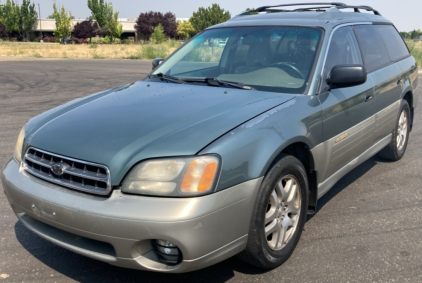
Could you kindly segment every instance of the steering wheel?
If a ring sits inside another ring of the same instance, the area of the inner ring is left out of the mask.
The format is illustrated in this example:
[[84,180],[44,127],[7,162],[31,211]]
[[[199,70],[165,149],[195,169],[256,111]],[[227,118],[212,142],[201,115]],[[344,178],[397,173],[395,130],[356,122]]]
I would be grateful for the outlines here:
[[276,67],[282,69],[283,69],[282,67],[286,66],[297,73],[301,79],[305,79],[305,75],[295,66],[290,63],[282,62],[278,62],[268,66],[271,67]]

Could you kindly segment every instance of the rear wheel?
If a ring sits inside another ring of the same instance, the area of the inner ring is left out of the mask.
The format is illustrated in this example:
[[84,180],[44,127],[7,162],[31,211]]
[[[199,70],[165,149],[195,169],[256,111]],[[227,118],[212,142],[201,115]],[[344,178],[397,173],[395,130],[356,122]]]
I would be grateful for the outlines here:
[[396,161],[400,160],[403,156],[405,152],[407,147],[409,134],[410,130],[410,108],[408,103],[406,100],[402,100],[399,114],[396,122],[396,126],[393,132],[393,137],[389,145],[379,152],[379,156],[385,159]]
[[242,260],[258,267],[266,269],[274,268],[282,264],[289,258],[297,244],[301,235],[306,218],[308,199],[308,183],[305,169],[299,160],[292,156],[285,155],[280,161],[275,164],[265,178],[262,184],[255,203],[251,220],[247,248],[237,256]]

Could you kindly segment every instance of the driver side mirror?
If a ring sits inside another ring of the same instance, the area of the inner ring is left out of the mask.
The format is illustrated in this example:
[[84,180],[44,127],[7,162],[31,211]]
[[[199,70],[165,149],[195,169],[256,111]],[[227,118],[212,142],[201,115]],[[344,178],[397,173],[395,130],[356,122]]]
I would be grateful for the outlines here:
[[155,58],[154,60],[153,58],[152,65],[152,70],[156,69],[164,60],[163,58]]
[[367,81],[367,71],[364,65],[338,65],[333,67],[327,79],[327,83],[331,89],[339,88],[343,88],[355,86],[363,84]]

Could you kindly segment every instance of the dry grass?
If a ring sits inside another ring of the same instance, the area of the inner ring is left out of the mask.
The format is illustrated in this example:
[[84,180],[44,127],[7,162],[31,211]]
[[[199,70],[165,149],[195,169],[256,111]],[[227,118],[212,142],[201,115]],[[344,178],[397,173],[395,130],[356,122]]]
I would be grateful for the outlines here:
[[52,43],[45,43],[41,44],[37,43],[16,43],[0,42],[0,57],[24,57],[47,58],[68,58],[91,59],[152,59],[158,57],[167,57],[179,47],[180,43],[176,41],[169,41],[161,44],[144,44],[140,45],[136,44],[127,45],[125,44],[107,45],[95,44],[63,45]]
[[414,56],[418,64],[418,66],[422,66],[422,42],[420,41],[416,41],[407,40],[406,42],[412,55]]
[[[91,44],[69,45],[63,45],[52,43],[46,43],[42,44],[36,43],[18,43],[0,42],[0,57],[24,57],[47,58],[69,58],[92,59],[151,59],[159,57],[166,58],[179,47],[182,43],[172,40],[159,44],[155,44],[149,43],[140,45],[136,44],[119,44],[111,45]],[[192,58],[188,58],[189,61],[204,61],[211,62],[218,61],[221,56],[223,48],[217,47],[206,47],[205,45],[203,49],[199,49],[191,54]],[[407,44],[412,54],[416,59],[419,66],[422,66],[422,42],[406,41]]]

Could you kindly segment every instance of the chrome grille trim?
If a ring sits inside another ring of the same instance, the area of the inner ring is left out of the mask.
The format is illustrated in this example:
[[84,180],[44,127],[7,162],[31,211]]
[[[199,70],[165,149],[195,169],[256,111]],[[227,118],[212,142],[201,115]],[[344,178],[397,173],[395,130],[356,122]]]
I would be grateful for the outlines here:
[[[26,152],[22,164],[25,171],[37,177],[62,186],[80,191],[87,192],[99,195],[108,195],[112,189],[110,173],[108,167],[98,164],[88,162],[67,157],[41,150],[36,148],[29,147]],[[65,168],[63,175],[61,176],[54,175],[51,171],[52,166],[57,163],[66,163],[69,167]]]

